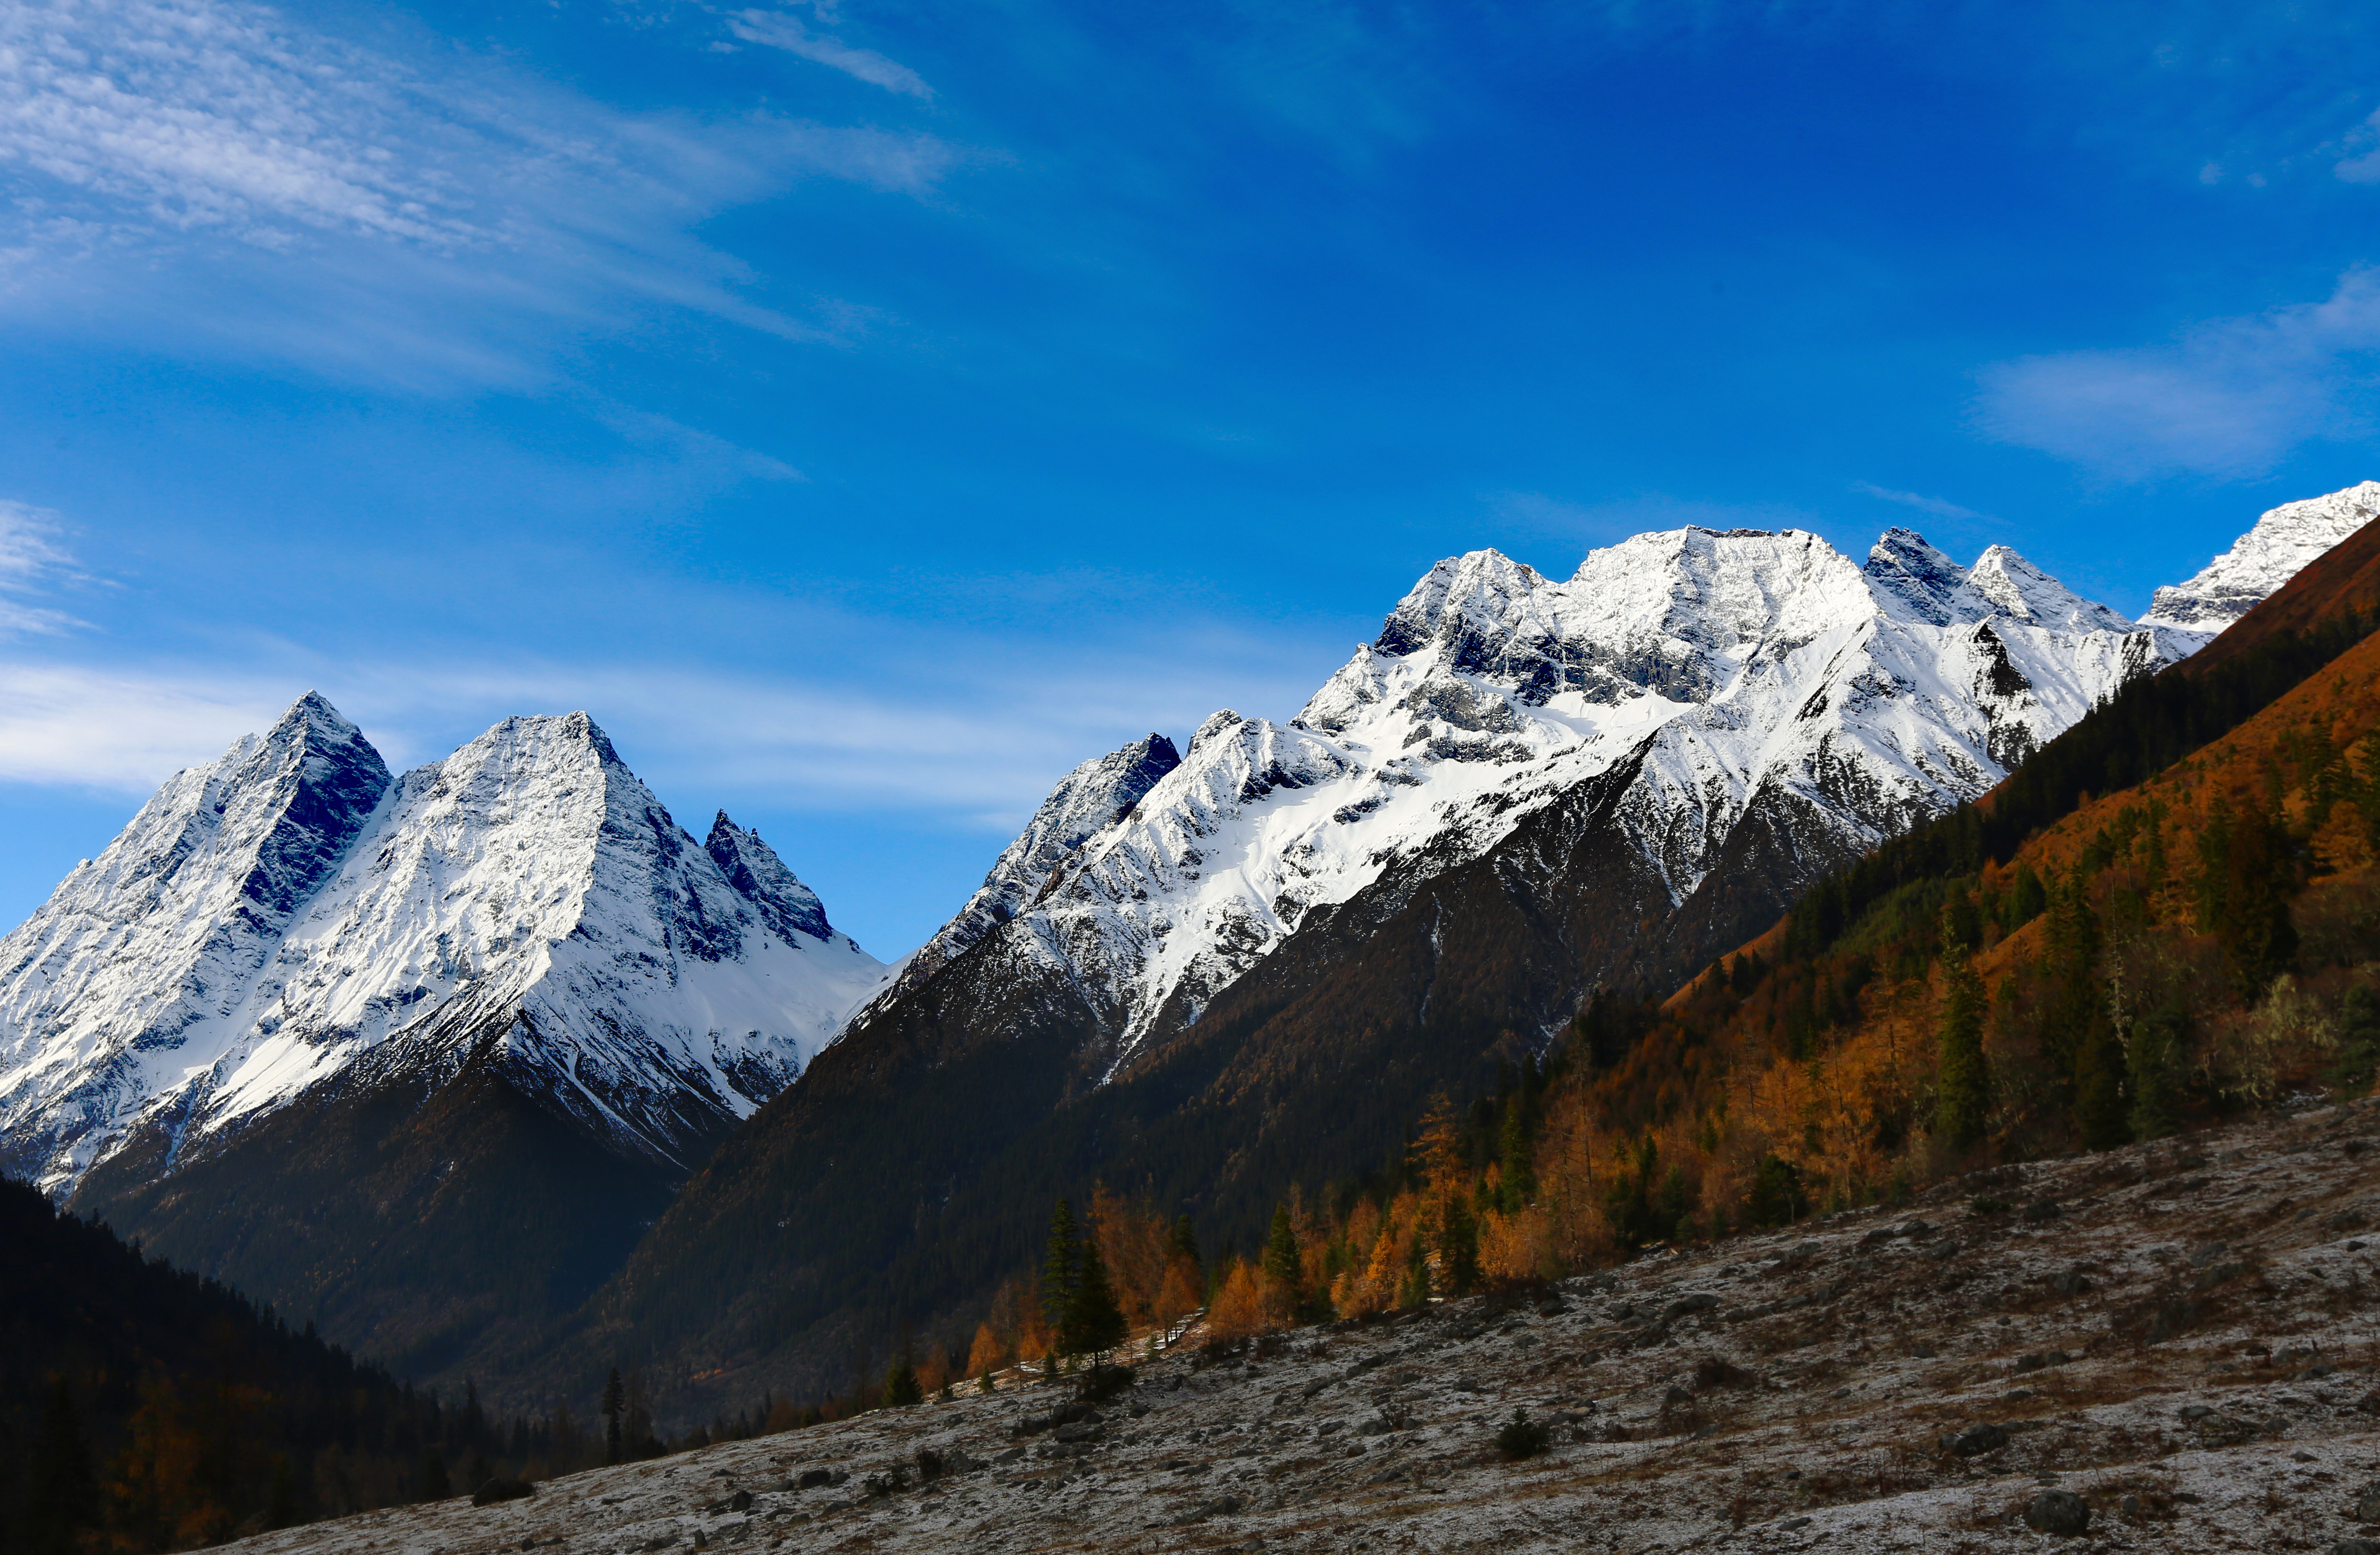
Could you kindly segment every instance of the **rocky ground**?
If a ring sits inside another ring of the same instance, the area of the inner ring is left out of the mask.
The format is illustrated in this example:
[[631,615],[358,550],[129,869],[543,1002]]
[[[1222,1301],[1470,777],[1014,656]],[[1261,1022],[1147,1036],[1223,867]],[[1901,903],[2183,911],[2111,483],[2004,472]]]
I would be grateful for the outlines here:
[[[1640,1260],[1521,1298],[1477,1298],[1397,1318],[1298,1330],[1227,1353],[1189,1341],[1139,1367],[1135,1386],[1084,1413],[1060,1383],[955,1399],[549,1482],[533,1498],[479,1509],[463,1500],[350,1518],[246,1540],[242,1550],[468,1555],[550,1548],[564,1555],[717,1549],[768,1555],[853,1550],[1684,1550],[2314,1549],[2380,1555],[2380,1101],[2257,1121],[2180,1141],[1969,1176],[1900,1205]],[[1517,1409],[1549,1428],[1544,1452],[1508,1462],[1496,1440]]]

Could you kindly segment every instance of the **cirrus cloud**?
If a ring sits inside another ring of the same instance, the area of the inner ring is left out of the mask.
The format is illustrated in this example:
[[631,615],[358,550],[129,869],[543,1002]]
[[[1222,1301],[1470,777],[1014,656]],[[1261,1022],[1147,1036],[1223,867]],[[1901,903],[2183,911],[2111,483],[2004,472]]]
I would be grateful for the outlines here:
[[1974,415],[1988,435],[2070,460],[2106,477],[2137,480],[2178,472],[2240,480],[2266,473],[2297,446],[2314,438],[2359,435],[2368,428],[2369,377],[2361,370],[2380,343],[2380,272],[2359,268],[2342,276],[2329,298],[2200,324],[2168,344],[2128,349],[2084,350],[2024,358],[1983,369]]

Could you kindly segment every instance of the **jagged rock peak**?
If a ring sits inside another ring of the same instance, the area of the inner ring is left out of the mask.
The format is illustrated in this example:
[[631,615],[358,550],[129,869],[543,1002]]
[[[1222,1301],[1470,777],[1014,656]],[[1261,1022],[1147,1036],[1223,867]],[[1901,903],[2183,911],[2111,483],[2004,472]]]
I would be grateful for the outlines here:
[[2135,624],[2112,608],[2082,598],[2006,545],[1994,544],[1986,549],[1969,570],[1969,580],[1978,594],[2007,615],[2055,630],[2083,632],[2098,630],[2131,632]]
[[1154,733],[1077,766],[1054,786],[1022,832],[1005,848],[962,910],[908,960],[896,979],[880,998],[885,1001],[899,996],[979,941],[987,933],[1024,911],[1063,862],[1088,839],[1130,814],[1158,783],[1181,765],[1182,756],[1168,737]]
[[2312,562],[2380,515],[2380,481],[2366,481],[2325,495],[2283,504],[2263,513],[2254,526],[2189,580],[2156,589],[2143,625],[2208,635],[2223,630]]
[[1548,581],[1539,573],[1491,548],[1439,561],[1420,579],[1390,614],[1373,646],[1380,653],[1407,654],[1445,635],[1456,635],[1468,621],[1499,621],[1510,613],[1515,601],[1524,600]]
[[1893,618],[1940,626],[1975,622],[1991,613],[1992,606],[1973,585],[1965,570],[1913,530],[1898,527],[1886,530],[1871,550],[1864,570],[1878,600]]
[[821,902],[761,839],[759,832],[737,827],[723,809],[718,810],[704,847],[733,886],[748,899],[779,936],[794,943],[795,934],[828,942],[833,933]]

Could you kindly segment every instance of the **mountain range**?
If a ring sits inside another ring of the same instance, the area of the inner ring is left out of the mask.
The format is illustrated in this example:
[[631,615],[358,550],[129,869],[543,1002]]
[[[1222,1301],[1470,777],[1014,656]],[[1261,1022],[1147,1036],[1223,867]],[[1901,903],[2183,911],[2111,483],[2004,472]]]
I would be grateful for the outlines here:
[[2129,680],[2180,661],[2380,511],[2380,481],[2267,512],[2228,552],[2131,622],[1996,545],[1967,567],[1902,528],[1854,561],[1813,534],[1682,528],[1596,550],[1564,580],[1485,550],[1436,565],[1293,719],[1212,714],[1180,749],[1154,734],[1069,773],[956,917],[896,969],[868,957],[760,839],[720,816],[701,844],[677,826],[584,714],[508,720],[442,761],[394,777],[358,731],[311,693],[272,730],[167,783],[101,856],[79,867],[0,949],[0,1165],[182,1262],[322,1321],[327,1333],[419,1373],[513,1363],[520,1387],[580,1388],[633,1342],[648,1364],[713,1389],[825,1388],[907,1331],[941,1332],[1030,1253],[1047,1199],[1100,1178],[1190,1209],[1216,1243],[1245,1244],[1281,1191],[1363,1171],[1393,1149],[1425,1100],[1543,1048],[1599,990],[1665,990],[1771,924],[1810,881],[1912,824],[1975,796]]

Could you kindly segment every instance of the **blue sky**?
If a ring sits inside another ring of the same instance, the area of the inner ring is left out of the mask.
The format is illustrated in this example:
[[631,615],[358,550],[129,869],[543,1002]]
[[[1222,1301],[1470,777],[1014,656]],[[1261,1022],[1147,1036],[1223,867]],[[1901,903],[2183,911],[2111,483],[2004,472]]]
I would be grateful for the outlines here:
[[160,781],[319,686],[402,765],[435,758],[505,713],[587,708],[687,826],[721,805],[770,837],[865,945],[890,956],[932,930],[1063,770],[1151,728],[1180,736],[1218,705],[1285,717],[1438,556],[1491,544],[1557,574],[1597,542],[1687,521],[1815,528],[1852,553],[1905,522],[1963,557],[1999,541],[2128,613],[2227,544],[2265,506],[2380,475],[2373,379],[2380,321],[2380,50],[2368,6],[1237,5],[512,3],[289,7],[152,0],[13,5],[0,23],[0,919],[21,917]]

